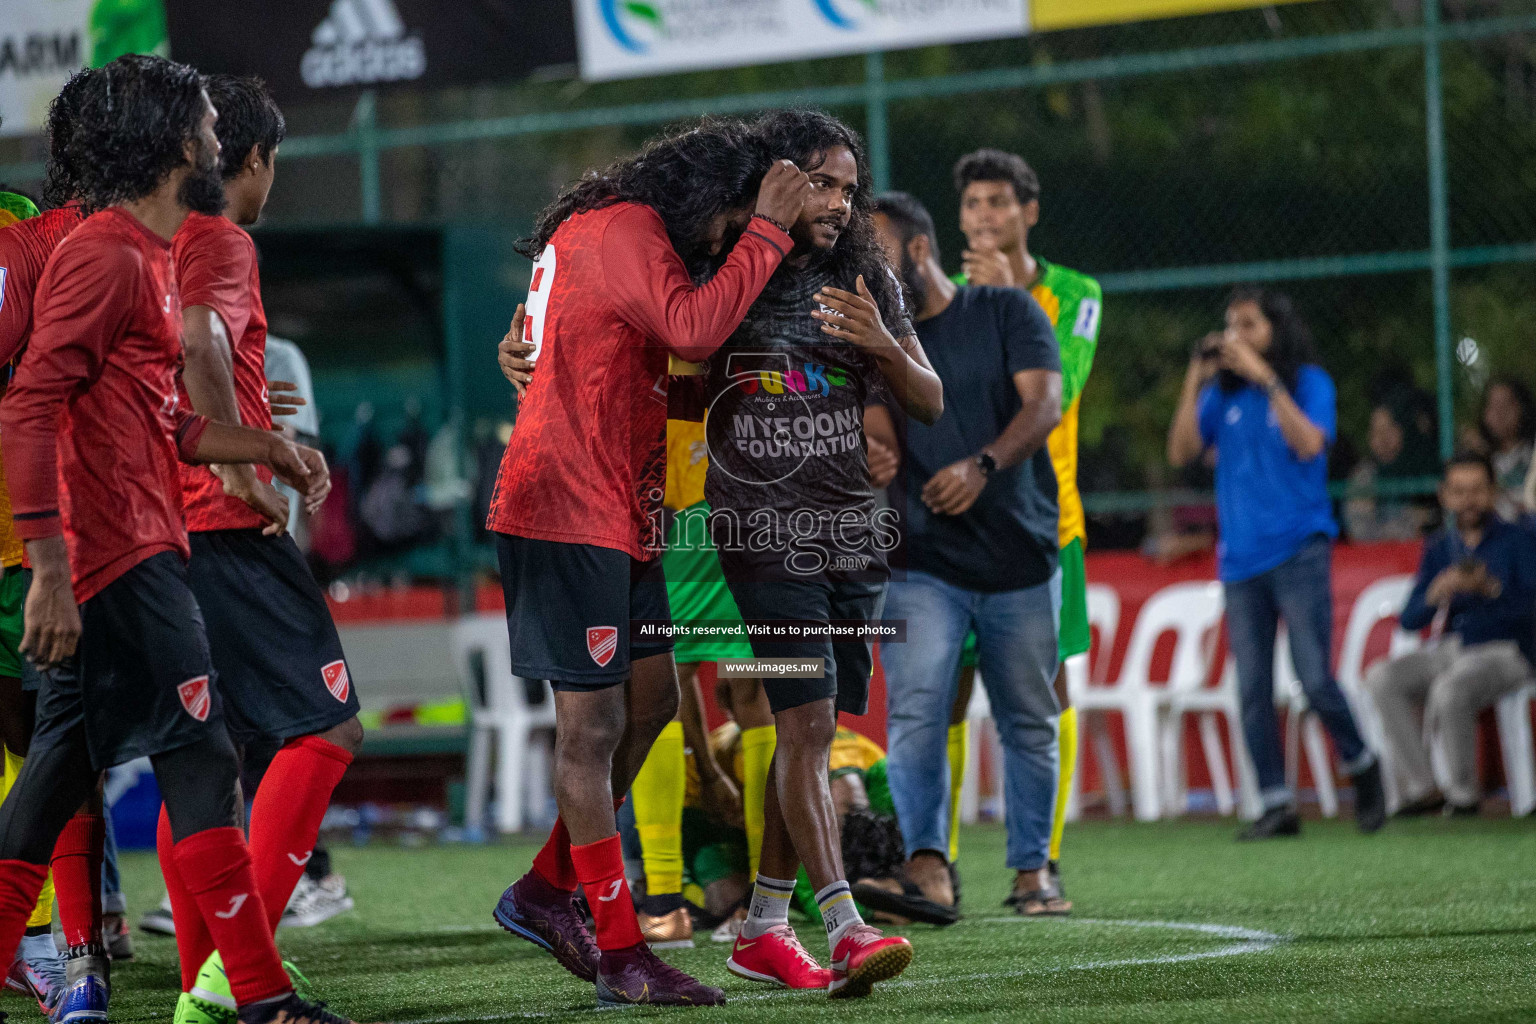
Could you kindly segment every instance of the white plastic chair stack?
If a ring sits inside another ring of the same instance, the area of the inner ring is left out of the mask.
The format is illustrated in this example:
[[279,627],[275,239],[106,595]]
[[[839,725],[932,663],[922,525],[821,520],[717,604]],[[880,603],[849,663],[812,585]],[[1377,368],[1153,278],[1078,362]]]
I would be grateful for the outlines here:
[[[1082,705],[1082,695],[1088,691],[1090,677],[1095,686],[1105,685],[1118,634],[1121,606],[1118,594],[1112,587],[1094,584],[1087,587],[1088,620],[1096,635],[1096,658],[1090,672],[1082,670],[1088,666],[1069,662],[1067,681],[1069,694],[1079,713],[1079,735],[1091,744],[1102,781],[1109,812],[1116,817],[1125,815],[1128,809],[1128,801],[1120,765],[1102,713],[1090,713]],[[1076,821],[1080,815],[1082,776],[1081,771],[1074,775],[1068,808],[1067,820]],[[1078,762],[1081,768],[1082,754],[1080,749]]]
[[528,799],[546,799],[550,791],[547,757],[534,756],[533,732],[555,727],[554,697],[545,682],[543,703],[533,704],[529,698],[529,682],[512,674],[504,616],[480,613],[460,619],[454,629],[455,664],[465,691],[472,729],[467,760],[466,825],[469,830],[483,829],[489,790],[492,743],[496,751],[497,829],[502,832],[516,832],[526,824]]
[[[1161,815],[1159,753],[1159,711],[1171,689],[1200,686],[1210,665],[1210,635],[1220,620],[1223,609],[1222,589],[1217,583],[1183,583],[1169,586],[1148,599],[1138,615],[1119,677],[1110,685],[1084,688],[1075,698],[1080,714],[1102,711],[1119,711],[1124,717],[1131,772],[1132,808],[1137,820],[1156,820]],[[1153,657],[1160,637],[1171,630],[1176,638],[1168,688],[1153,686],[1150,680]]]
[[1236,807],[1234,789],[1220,737],[1218,716],[1225,715],[1234,750],[1242,750],[1235,674],[1224,670],[1215,686],[1207,686],[1218,639],[1217,628],[1224,612],[1224,593],[1219,583],[1181,584],[1163,591],[1158,598],[1178,589],[1177,598],[1183,606],[1168,685],[1163,695],[1165,707],[1158,724],[1158,747],[1161,761],[1159,793],[1164,810],[1171,816],[1188,811],[1187,763],[1183,754],[1184,720],[1187,715],[1196,715],[1199,740],[1220,814],[1232,814]]
[[[1374,702],[1364,690],[1364,679],[1374,661],[1367,663],[1367,644],[1376,627],[1383,621],[1395,621],[1411,592],[1413,580],[1411,576],[1396,575],[1373,582],[1357,598],[1346,627],[1337,674],[1341,688],[1349,701],[1366,742],[1382,760],[1382,776],[1389,814],[1401,804],[1395,777],[1384,741],[1384,730]],[[1418,636],[1395,627],[1387,657],[1395,657],[1417,648],[1419,644]]]
[[1331,758],[1320,720],[1312,711],[1294,666],[1287,629],[1282,625],[1277,634],[1274,656],[1273,680],[1276,707],[1286,711],[1285,756],[1287,783],[1293,793],[1299,792],[1300,760],[1304,748],[1322,815],[1327,818],[1337,818],[1339,808]]
[[[1218,813],[1253,818],[1261,812],[1256,778],[1253,773],[1242,730],[1241,707],[1235,664],[1229,656],[1214,686],[1196,685],[1170,693],[1160,729],[1161,756],[1164,775],[1162,795],[1168,815],[1182,815],[1188,811],[1187,764],[1183,755],[1184,720],[1187,715],[1196,715],[1198,741],[1206,764]],[[1221,742],[1220,719],[1225,719],[1235,781],[1228,769],[1226,753]]]

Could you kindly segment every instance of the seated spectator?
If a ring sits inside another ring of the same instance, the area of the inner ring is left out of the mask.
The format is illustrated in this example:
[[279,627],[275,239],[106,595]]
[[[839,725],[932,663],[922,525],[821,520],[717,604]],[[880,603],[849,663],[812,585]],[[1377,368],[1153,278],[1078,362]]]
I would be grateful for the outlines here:
[[[1374,666],[1364,683],[1383,720],[1386,746],[1403,801],[1399,815],[1477,813],[1480,795],[1475,756],[1476,721],[1480,711],[1532,678],[1533,645],[1536,641],[1536,538],[1527,528],[1504,521],[1494,511],[1496,491],[1493,469],[1485,457],[1463,452],[1448,463],[1439,493],[1446,520],[1444,528],[1427,541],[1415,583],[1400,619],[1403,629],[1420,630],[1433,625],[1438,635],[1427,648]],[[1440,742],[1447,776],[1444,792],[1437,787],[1424,734]]]
[[1529,387],[1517,379],[1500,377],[1492,380],[1486,388],[1476,430],[1464,432],[1463,443],[1472,450],[1484,455],[1490,460],[1496,478],[1498,493],[1497,512],[1506,519],[1518,518],[1522,508],[1524,486],[1532,465],[1533,442],[1536,438],[1536,402]]
[[1379,493],[1382,485],[1435,474],[1438,470],[1435,439],[1423,430],[1421,418],[1415,415],[1413,392],[1403,392],[1377,404],[1371,414],[1366,457],[1350,475],[1344,514],[1349,537],[1356,542],[1416,540],[1432,520],[1432,512],[1408,497]]

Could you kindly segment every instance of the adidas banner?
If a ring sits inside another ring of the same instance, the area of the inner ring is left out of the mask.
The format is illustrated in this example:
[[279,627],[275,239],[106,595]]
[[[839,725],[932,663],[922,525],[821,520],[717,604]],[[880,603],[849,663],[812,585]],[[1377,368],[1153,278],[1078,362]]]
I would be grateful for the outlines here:
[[583,78],[595,81],[698,69],[777,62],[816,57],[1020,35],[1028,29],[1026,0],[574,0]]
[[210,3],[206,0],[165,0],[172,55],[205,71],[261,75],[282,102],[302,101],[350,89],[413,85],[430,87],[525,77],[543,68],[575,64],[575,35],[569,0],[372,0],[265,0],[259,3]]

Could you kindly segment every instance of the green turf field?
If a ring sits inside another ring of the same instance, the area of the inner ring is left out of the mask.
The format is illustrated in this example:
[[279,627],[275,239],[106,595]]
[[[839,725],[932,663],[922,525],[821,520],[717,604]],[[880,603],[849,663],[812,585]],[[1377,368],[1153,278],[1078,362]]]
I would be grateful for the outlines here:
[[[1077,916],[1065,922],[1028,922],[1008,917],[999,905],[1009,877],[1000,866],[1003,834],[993,827],[967,830],[963,853],[966,919],[947,930],[910,928],[917,958],[905,977],[858,1004],[833,1003],[818,994],[773,992],[729,976],[723,966],[726,950],[700,935],[700,948],[664,954],[673,962],[727,989],[731,1004],[722,1010],[624,1011],[632,1016],[701,1015],[717,1020],[933,1022],[965,1019],[1067,1022],[1282,1021],[1532,1021],[1536,1012],[1536,822],[1499,820],[1391,823],[1378,837],[1361,837],[1347,824],[1308,824],[1303,838],[1242,847],[1231,842],[1231,823],[1083,824],[1068,832],[1065,869]],[[361,1021],[438,1022],[592,1018],[592,992],[531,946],[496,929],[489,911],[504,885],[527,869],[534,847],[515,843],[482,847],[335,848],[332,855],[358,903],[357,911],[311,930],[283,930],[279,941],[332,1005]],[[168,1020],[175,1001],[174,943],[138,933],[139,959],[115,971],[114,1022]],[[124,864],[130,904],[136,913],[161,897],[154,858],[135,853]],[[809,926],[800,929],[812,953],[825,957],[825,937]],[[0,1001],[15,1021],[35,1018],[20,998]]]

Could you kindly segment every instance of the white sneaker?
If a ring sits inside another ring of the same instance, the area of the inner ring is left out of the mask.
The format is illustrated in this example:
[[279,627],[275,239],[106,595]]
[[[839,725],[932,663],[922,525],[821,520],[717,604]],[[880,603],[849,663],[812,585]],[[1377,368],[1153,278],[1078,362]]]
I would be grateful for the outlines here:
[[331,874],[317,884],[307,875],[302,875],[280,921],[280,926],[295,927],[312,927],[338,915],[354,909],[354,901],[347,894],[344,876]]
[[747,908],[739,908],[732,915],[724,920],[711,934],[711,941],[718,943],[729,943],[734,945],[742,930],[747,916]]
[[155,934],[174,936],[175,932],[175,924],[173,919],[170,901],[168,895],[162,899],[158,907],[144,913],[141,917],[139,923],[140,929]]

